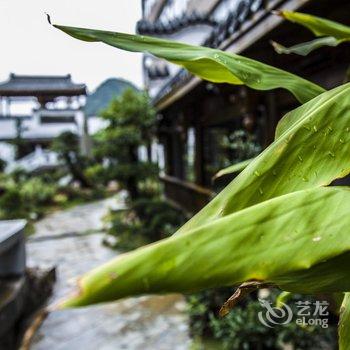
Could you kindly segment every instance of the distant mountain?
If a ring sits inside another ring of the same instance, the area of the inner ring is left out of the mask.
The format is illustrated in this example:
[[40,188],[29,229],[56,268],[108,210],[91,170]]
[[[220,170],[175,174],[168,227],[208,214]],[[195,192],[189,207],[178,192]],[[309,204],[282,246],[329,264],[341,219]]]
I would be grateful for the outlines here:
[[84,109],[87,116],[97,116],[102,110],[106,108],[112,99],[122,94],[125,89],[130,88],[137,90],[137,88],[130,82],[122,79],[114,78],[110,78],[105,81],[100,85],[99,85],[95,91],[87,96],[86,104]]

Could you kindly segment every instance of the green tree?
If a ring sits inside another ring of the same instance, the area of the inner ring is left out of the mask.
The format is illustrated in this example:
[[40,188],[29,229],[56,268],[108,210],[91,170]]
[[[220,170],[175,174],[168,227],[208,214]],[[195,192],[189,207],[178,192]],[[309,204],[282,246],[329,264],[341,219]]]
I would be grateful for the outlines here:
[[0,174],[2,171],[3,173],[6,167],[7,163],[4,159],[0,158]]
[[140,194],[140,182],[156,174],[156,169],[150,158],[149,151],[147,161],[140,160],[138,154],[138,149],[142,146],[146,146],[149,150],[154,132],[155,112],[151,106],[147,95],[136,91],[132,89],[126,89],[122,95],[112,101],[108,107],[101,113],[101,117],[108,122],[107,127],[100,132],[96,137],[96,147],[95,154],[97,159],[103,160],[106,165],[105,172],[105,181],[117,180],[122,188],[126,189],[130,200],[136,200]]
[[59,135],[54,141],[52,145],[52,150],[56,152],[61,160],[62,160],[72,176],[74,180],[79,181],[83,187],[92,187],[90,182],[85,175],[83,170],[86,166],[86,159],[82,156],[80,152],[79,137],[75,134],[71,132],[67,131]]

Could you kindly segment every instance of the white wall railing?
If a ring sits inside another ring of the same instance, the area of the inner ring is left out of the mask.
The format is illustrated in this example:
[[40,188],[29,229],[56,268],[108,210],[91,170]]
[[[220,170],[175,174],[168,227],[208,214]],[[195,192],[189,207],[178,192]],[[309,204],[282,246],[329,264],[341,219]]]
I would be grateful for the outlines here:
[[6,169],[6,173],[10,173],[17,169],[22,169],[28,172],[34,172],[46,168],[52,168],[62,165],[58,157],[57,153],[48,150],[44,150],[40,147],[36,147],[35,151],[20,159],[9,164]]

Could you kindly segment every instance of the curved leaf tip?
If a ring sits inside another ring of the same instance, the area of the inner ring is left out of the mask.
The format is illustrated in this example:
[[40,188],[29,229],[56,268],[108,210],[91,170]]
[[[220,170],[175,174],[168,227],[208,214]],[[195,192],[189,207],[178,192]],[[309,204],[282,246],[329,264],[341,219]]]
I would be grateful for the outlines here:
[[45,13],[45,14],[47,18],[48,23],[51,25],[52,25],[51,18],[49,14],[47,13]]
[[288,48],[276,43],[273,43],[276,53],[288,54],[293,53],[305,56],[311,52],[323,46],[336,46],[346,41],[350,41],[350,27],[337,22],[304,13],[288,11],[278,11],[276,14],[293,23],[298,24],[308,29],[316,36],[320,38],[293,46]]

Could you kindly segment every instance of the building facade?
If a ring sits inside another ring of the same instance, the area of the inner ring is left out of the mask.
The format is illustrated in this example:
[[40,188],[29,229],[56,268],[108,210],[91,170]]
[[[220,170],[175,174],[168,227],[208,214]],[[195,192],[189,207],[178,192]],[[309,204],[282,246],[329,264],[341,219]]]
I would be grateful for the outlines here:
[[[297,101],[288,92],[280,90],[265,92],[254,91],[243,86],[233,86],[225,84],[214,84],[203,81],[193,76],[183,69],[148,55],[144,55],[143,68],[145,85],[159,114],[158,133],[164,160],[164,173],[162,177],[167,197],[190,213],[196,213],[229,178],[220,183],[215,184],[212,179],[214,174],[222,168],[239,161],[252,157],[272,142],[277,122],[286,112],[298,106]],[[336,48],[322,48],[305,57],[293,55],[277,55],[270,44],[271,40],[282,43],[287,46],[313,39],[312,34],[299,26],[293,25],[272,14],[273,10],[287,9],[310,13],[349,25],[350,2],[342,0],[238,0],[143,0],[143,16],[136,26],[139,34],[161,37],[196,45],[202,45],[240,54],[297,74],[327,88],[331,88],[344,82],[350,59],[350,46],[342,45]]]
[[[2,144],[2,158],[8,147],[5,146],[19,138],[25,142],[27,153],[33,153],[23,160],[29,160],[33,164],[37,164],[39,160],[54,159],[52,154],[43,151],[52,141],[52,140],[63,132],[68,131],[84,136],[85,119],[83,109],[85,101],[86,87],[84,84],[77,84],[73,83],[70,75],[62,76],[27,76],[11,74],[6,82],[0,83],[0,141]],[[26,153],[21,156],[27,156]]]

